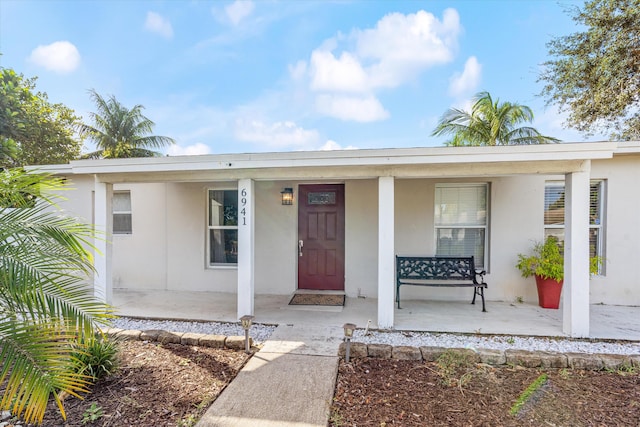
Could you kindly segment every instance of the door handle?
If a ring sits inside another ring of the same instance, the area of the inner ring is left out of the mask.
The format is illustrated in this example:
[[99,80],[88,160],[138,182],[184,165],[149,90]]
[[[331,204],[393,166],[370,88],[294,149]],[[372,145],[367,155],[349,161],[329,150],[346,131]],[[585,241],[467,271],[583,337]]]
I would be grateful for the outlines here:
[[301,258],[303,254],[302,252],[303,244],[303,240],[299,240],[298,243],[298,247],[299,255]]

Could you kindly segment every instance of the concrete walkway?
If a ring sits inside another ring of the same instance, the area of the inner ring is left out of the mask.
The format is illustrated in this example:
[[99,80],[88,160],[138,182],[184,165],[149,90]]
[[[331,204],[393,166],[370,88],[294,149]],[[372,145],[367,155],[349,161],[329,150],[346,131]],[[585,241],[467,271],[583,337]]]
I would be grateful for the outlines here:
[[289,325],[279,325],[270,338],[259,352],[255,354],[207,411],[198,423],[196,427],[325,427],[328,422],[330,407],[333,396],[338,366],[337,351],[343,335],[342,328],[327,326],[311,326],[307,324],[299,326]]

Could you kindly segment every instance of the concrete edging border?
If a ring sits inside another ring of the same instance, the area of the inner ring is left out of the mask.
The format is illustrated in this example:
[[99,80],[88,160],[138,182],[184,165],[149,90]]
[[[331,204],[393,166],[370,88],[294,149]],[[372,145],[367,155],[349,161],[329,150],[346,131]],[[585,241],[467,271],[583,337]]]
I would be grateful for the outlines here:
[[[468,355],[477,362],[495,366],[520,366],[530,368],[564,368],[594,370],[617,370],[627,368],[640,368],[640,354],[627,355],[613,354],[567,353],[559,353],[539,351],[483,349],[433,347],[429,346],[416,347],[412,346],[394,346],[386,344],[368,344],[351,341],[350,358],[372,358],[419,361],[435,361],[446,351],[453,351]],[[338,357],[345,357],[346,345],[343,341],[340,345],[338,352]]]
[[[245,350],[245,336],[232,336],[205,334],[184,332],[172,332],[154,329],[150,330],[127,330],[116,328],[106,328],[101,331],[109,337],[120,340],[131,341],[150,341],[162,343],[173,343],[187,345],[196,345],[215,348],[224,348],[236,350]],[[253,346],[253,341],[250,336],[250,346]]]

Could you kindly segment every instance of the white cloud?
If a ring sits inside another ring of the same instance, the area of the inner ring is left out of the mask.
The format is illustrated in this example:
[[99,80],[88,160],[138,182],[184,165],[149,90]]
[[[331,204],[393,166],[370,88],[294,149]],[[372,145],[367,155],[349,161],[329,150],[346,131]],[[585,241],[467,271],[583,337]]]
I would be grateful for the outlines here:
[[201,143],[197,143],[192,145],[186,146],[181,146],[177,144],[174,144],[168,147],[167,152],[169,156],[196,155],[211,154],[211,149],[208,145]]
[[[305,72],[308,79],[308,89],[316,95],[316,109],[319,113],[344,120],[367,122],[385,119],[390,116],[376,96],[376,91],[397,87],[410,81],[429,67],[447,63],[452,60],[457,49],[457,40],[462,29],[457,11],[453,9],[446,9],[441,19],[423,10],[413,14],[390,13],[379,20],[375,27],[367,29],[354,29],[346,36],[339,33],[334,37],[324,41],[320,46],[312,51],[308,64],[300,61],[294,66],[289,66],[290,76],[300,82]],[[342,44],[347,45],[341,49]]]
[[29,58],[32,62],[49,70],[60,73],[69,73],[77,69],[80,64],[81,58],[80,54],[75,45],[67,41],[58,41],[48,45],[40,45],[32,51]]
[[[355,30],[347,37],[338,36],[326,41],[311,54],[310,78],[312,90],[363,91],[396,87],[411,79],[419,72],[434,65],[443,64],[452,61],[457,45],[457,37],[461,30],[459,14],[453,9],[446,9],[442,21],[424,10],[408,15],[393,13],[385,16],[372,28],[364,30]],[[338,55],[332,54],[342,39],[354,41],[354,48],[349,51],[345,50]]]
[[225,7],[225,11],[228,18],[233,25],[237,26],[243,19],[247,17],[252,13],[254,9],[254,5],[253,1],[249,0],[236,0],[231,4]]
[[423,10],[413,14],[404,15],[399,13],[388,14],[379,21],[375,28],[361,31],[354,31],[353,35],[356,39],[356,53],[361,59],[374,61],[369,68],[371,83],[373,87],[395,87],[412,78],[421,71],[435,65],[448,63],[453,59],[457,44],[457,38],[461,30],[458,12],[454,9],[445,9],[442,20]]
[[146,18],[145,25],[145,29],[150,32],[158,34],[168,39],[173,38],[173,29],[171,24],[169,20],[164,18],[160,14],[150,11],[149,11]]
[[262,144],[274,148],[304,148],[314,144],[319,140],[319,133],[315,130],[307,130],[298,126],[293,121],[286,121],[276,122],[269,124],[259,120],[248,120],[237,119],[235,125],[235,136],[238,140]]
[[334,56],[332,52],[317,50],[312,53],[310,64],[311,89],[315,91],[332,91],[355,92],[364,92],[368,91],[368,76],[357,59],[351,54],[347,52],[343,52],[339,59]]
[[380,102],[372,94],[364,97],[359,97],[336,95],[319,95],[316,99],[316,109],[322,114],[347,121],[368,122],[383,120],[389,117],[389,113],[384,108]]
[[475,56],[471,56],[466,62],[462,73],[457,72],[450,78],[449,91],[449,95],[456,97],[462,96],[476,90],[481,80],[482,66]]
[[351,145],[343,148],[341,145],[336,142],[332,140],[327,140],[325,144],[320,147],[319,150],[324,151],[348,150],[350,150],[359,149],[356,147]]

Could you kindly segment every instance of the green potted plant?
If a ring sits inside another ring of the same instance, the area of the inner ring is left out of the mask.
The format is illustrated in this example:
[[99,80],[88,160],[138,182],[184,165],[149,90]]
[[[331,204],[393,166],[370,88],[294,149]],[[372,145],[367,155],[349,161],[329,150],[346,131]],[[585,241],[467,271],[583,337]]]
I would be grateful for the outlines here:
[[[539,305],[544,308],[558,308],[564,277],[564,258],[561,245],[557,237],[553,236],[548,236],[544,242],[539,242],[535,243],[531,255],[518,254],[518,262],[516,266],[520,271],[523,277],[535,276],[539,299]],[[602,257],[590,257],[590,274],[597,274],[602,262]]]

